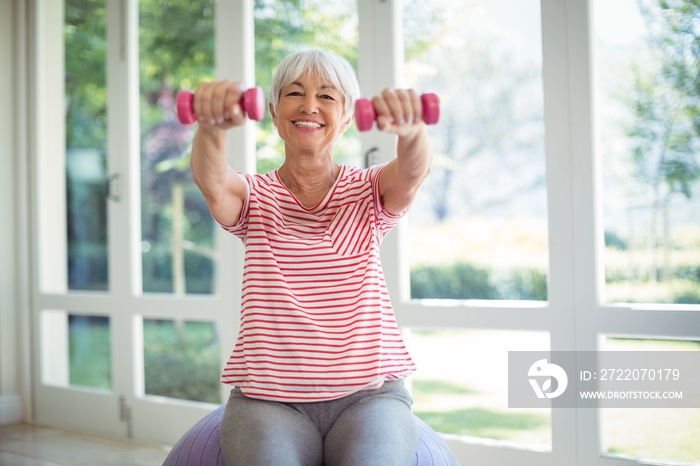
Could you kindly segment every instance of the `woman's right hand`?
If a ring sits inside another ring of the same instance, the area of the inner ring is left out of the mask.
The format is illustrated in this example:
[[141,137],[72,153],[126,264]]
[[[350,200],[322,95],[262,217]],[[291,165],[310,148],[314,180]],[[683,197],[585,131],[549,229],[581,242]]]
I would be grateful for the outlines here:
[[240,82],[231,82],[227,80],[200,83],[197,87],[194,96],[194,109],[200,128],[205,130],[220,129],[225,130],[237,126],[243,125],[245,121],[244,113],[240,103],[244,90]]

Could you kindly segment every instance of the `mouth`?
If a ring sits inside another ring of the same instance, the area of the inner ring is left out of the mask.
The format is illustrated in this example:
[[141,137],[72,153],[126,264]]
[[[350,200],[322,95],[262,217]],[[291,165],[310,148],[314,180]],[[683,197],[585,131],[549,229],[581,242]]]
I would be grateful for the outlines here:
[[297,120],[299,121],[294,121],[293,124],[298,127],[318,129],[325,125],[312,121],[304,120]]

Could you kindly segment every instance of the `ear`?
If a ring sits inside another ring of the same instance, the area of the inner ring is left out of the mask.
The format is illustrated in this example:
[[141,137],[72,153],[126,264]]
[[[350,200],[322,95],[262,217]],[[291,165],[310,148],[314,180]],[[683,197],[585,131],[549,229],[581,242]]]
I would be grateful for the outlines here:
[[271,117],[272,117],[273,124],[277,127],[277,116],[273,107],[272,103],[268,103],[268,105]]
[[342,124],[341,129],[341,133],[343,133],[347,131],[352,123],[354,119],[354,115]]

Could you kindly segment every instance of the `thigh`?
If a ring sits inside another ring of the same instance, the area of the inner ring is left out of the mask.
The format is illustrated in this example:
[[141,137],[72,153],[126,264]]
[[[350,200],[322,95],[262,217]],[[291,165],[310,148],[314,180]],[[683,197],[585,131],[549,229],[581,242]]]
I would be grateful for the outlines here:
[[227,465],[267,466],[271,465],[318,466],[322,465],[323,443],[319,431],[305,416],[286,404],[254,399],[242,395],[239,390],[233,389],[225,410],[221,425],[221,440],[222,454]]
[[411,409],[412,400],[407,390],[402,385],[398,385],[389,392],[367,396],[346,409],[337,419],[325,438],[324,447],[324,458],[327,466],[375,466],[411,466],[416,449],[418,434],[417,427]]

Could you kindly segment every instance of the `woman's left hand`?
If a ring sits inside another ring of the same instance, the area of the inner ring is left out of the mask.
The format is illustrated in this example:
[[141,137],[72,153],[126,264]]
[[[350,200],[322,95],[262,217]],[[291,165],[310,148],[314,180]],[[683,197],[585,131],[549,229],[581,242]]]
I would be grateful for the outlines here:
[[377,116],[377,127],[379,130],[399,135],[401,137],[413,137],[422,131],[424,124],[422,117],[422,105],[420,96],[412,89],[398,89],[396,90],[387,88],[382,91],[380,95],[374,97],[372,100]]

